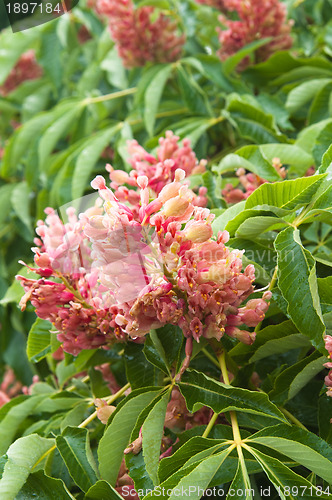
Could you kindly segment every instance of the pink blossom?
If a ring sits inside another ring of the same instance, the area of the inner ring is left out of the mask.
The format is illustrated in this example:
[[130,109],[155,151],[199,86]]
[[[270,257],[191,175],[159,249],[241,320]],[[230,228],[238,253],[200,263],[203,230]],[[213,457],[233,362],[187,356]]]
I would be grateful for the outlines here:
[[[247,173],[244,168],[240,168],[235,172],[239,180],[239,184],[235,187],[231,183],[226,184],[226,185],[222,191],[222,195],[227,203],[232,204],[237,203],[248,198],[257,188],[268,181],[251,172]],[[286,178],[286,171],[277,157],[272,160],[272,164],[282,179]]]
[[150,61],[155,63],[170,62],[177,60],[181,53],[182,47],[185,41],[185,36],[177,33],[177,24],[161,13],[156,19],[152,21],[152,15],[155,14],[155,8],[150,6],[139,7],[135,9],[133,2],[130,0],[96,0],[97,10],[100,14],[105,15],[108,20],[111,35],[116,44],[119,54],[127,68],[131,68],[137,66],[143,66],[146,62]]
[[210,6],[220,10],[223,11],[225,7],[224,2],[224,0],[196,0],[197,2],[198,3]]
[[19,85],[25,81],[40,78],[42,74],[42,70],[36,60],[34,50],[29,50],[22,55],[12,70],[5,81],[0,88],[0,95],[5,96],[14,90]]
[[[221,47],[218,53],[219,57],[224,60],[235,53],[244,46],[256,40],[272,37],[272,40],[256,51],[258,61],[264,61],[273,53],[278,50],[284,50],[292,47],[292,39],[290,33],[292,25],[291,21],[286,22],[286,6],[278,0],[224,0],[223,2],[226,9],[230,11],[236,11],[239,17],[240,21],[234,21],[228,20],[224,15],[220,16],[220,21],[228,28],[225,30],[219,30],[219,39],[221,43]],[[240,68],[246,67],[249,62],[249,58],[245,58],[242,62]]]

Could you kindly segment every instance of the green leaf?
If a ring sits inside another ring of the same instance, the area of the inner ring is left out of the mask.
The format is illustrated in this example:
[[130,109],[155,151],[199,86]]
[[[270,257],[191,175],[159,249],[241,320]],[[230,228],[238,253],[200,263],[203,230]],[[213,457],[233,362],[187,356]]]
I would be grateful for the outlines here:
[[332,428],[331,424],[332,414],[332,398],[329,397],[328,398],[324,392],[320,397],[318,401],[318,413],[319,433],[320,437],[324,439],[328,443],[332,446]]
[[163,91],[167,81],[170,76],[173,69],[172,65],[169,64],[165,65],[160,65],[157,73],[155,74],[145,90],[144,99],[144,123],[149,134],[151,137],[153,135],[156,116]]
[[[301,476],[292,471],[278,460],[267,455],[257,450],[249,449],[250,453],[256,458],[268,477],[275,487],[283,500],[289,499],[290,500],[312,500],[314,491],[317,495],[317,499],[319,497],[326,500],[330,497],[324,494],[320,495],[318,490],[308,481]],[[284,495],[285,487],[289,488],[289,494]],[[298,491],[295,495],[292,491]]]
[[222,159],[218,166],[212,168],[212,170],[220,174],[228,171],[233,172],[239,168],[243,168],[252,172],[264,179],[273,182],[281,179],[275,168],[268,161],[263,151],[262,147],[253,145],[251,146],[245,146],[240,149],[234,155],[233,153],[226,156]]
[[149,362],[161,370],[168,375],[170,374],[169,368],[169,364],[167,360],[165,350],[163,345],[156,330],[151,330],[149,335],[146,339],[143,351],[145,355]]
[[[203,460],[190,471],[190,468],[188,474],[182,473],[184,475],[179,477],[179,481],[173,489],[172,487],[172,492],[166,497],[170,500],[172,500],[179,497],[179,495],[183,490],[188,491],[191,486],[190,495],[190,500],[198,500],[202,497],[201,493],[206,489],[217,472],[227,458],[231,450],[229,448],[217,454]],[[144,500],[150,498],[160,496],[160,491],[156,490],[145,496]]]
[[227,58],[227,60],[223,62],[222,67],[223,73],[228,76],[229,76],[242,60],[255,51],[261,47],[265,45],[271,41],[271,38],[262,38],[264,39],[257,40],[248,44],[244,47],[239,50],[237,50],[235,54]]
[[6,184],[0,187],[0,224],[3,224],[10,213],[11,209],[11,199],[13,191],[17,185],[18,184]]
[[263,205],[265,204],[290,210],[293,210],[310,202],[313,196],[324,178],[324,175],[316,175],[314,176],[301,178],[293,180],[286,180],[274,184],[266,183],[262,185],[251,194],[247,200],[245,207],[247,210],[258,205]]
[[[270,210],[268,206],[263,206],[267,210],[262,210],[257,207],[257,209],[247,209],[243,210],[231,220],[227,224],[225,229],[229,232],[231,236],[237,235],[239,237],[245,237],[246,232],[245,229],[248,223],[248,229],[250,234],[250,229],[251,219],[254,219],[253,226],[259,227],[260,224],[262,228],[262,233],[264,230],[264,226],[268,228],[279,223],[284,223],[284,221],[280,219]],[[238,234],[240,227],[244,227],[244,234]]]
[[[229,353],[231,357],[236,359],[237,362],[240,362],[241,356],[245,356],[246,361],[249,354],[253,354],[249,362],[253,362],[268,356],[284,352],[288,350],[288,346],[284,351],[281,344],[283,342],[287,342],[288,337],[294,335],[298,334],[298,330],[292,322],[288,320],[276,325],[270,325],[260,331],[255,341],[252,345],[245,345],[241,343],[237,344]],[[311,344],[309,340],[304,336],[300,334],[303,339],[305,339],[306,345],[310,346]],[[273,342],[281,340],[275,344]],[[255,351],[257,354],[257,359],[256,356]]]
[[318,89],[312,104],[309,111],[309,115],[308,119],[310,124],[324,120],[330,116],[329,109],[329,105],[332,88],[332,81],[328,82],[323,88]]
[[32,434],[28,436],[20,438],[11,445],[7,452],[7,461],[5,465],[3,474],[0,480],[0,497],[4,499],[14,499],[27,479],[30,473],[39,463],[45,454],[51,450],[54,446],[54,439],[48,439],[41,437],[36,434]]
[[296,375],[290,384],[289,391],[289,399],[293,398],[299,391],[303,388],[319,373],[324,369],[324,364],[329,360],[324,356],[319,357],[319,358],[312,361],[305,366],[301,372]]
[[262,430],[251,436],[248,440],[251,443],[261,444],[279,452],[305,467],[330,483],[332,479],[332,447],[323,440],[314,434],[304,429],[294,426],[290,427],[282,424]]
[[119,493],[106,481],[100,480],[89,489],[85,495],[84,500],[123,500],[123,497],[119,495]]
[[297,86],[289,92],[285,105],[287,110],[292,114],[302,108],[306,104],[313,99],[316,95],[325,85],[331,81],[329,78],[320,78],[318,79],[312,79],[301,84]]
[[128,446],[132,430],[140,413],[160,392],[160,388],[146,388],[145,390],[133,391],[122,404],[118,405],[117,409],[112,416],[112,419],[99,443],[98,450],[99,468],[102,478],[108,481],[111,485],[115,485],[123,456],[124,449]]
[[52,328],[52,324],[48,321],[44,320],[38,317],[30,329],[27,344],[27,353],[29,360],[36,363],[43,359],[51,349],[51,338],[50,329]]
[[146,469],[155,486],[159,484],[157,470],[158,472],[159,461],[161,445],[161,441],[163,436],[166,411],[170,395],[170,390],[168,390],[152,409],[142,425],[143,445],[143,453]]
[[227,500],[234,498],[234,491],[237,495],[237,500],[251,500],[254,498],[255,494],[254,490],[251,485],[243,454],[239,458],[237,471],[235,476],[230,486],[230,489],[226,499]]
[[273,158],[279,158],[281,163],[285,165],[289,165],[300,175],[304,175],[307,170],[313,163],[313,159],[312,155],[307,152],[303,149],[299,147],[294,144],[266,144],[259,146],[261,151],[270,163],[272,164]]
[[1,422],[0,429],[0,455],[4,454],[14,439],[16,434],[19,427],[22,423],[34,410],[37,406],[47,395],[43,395],[41,396],[31,396],[26,399],[22,402],[10,408],[10,409]]
[[210,104],[202,90],[192,76],[186,73],[182,66],[178,65],[177,68],[177,74],[181,95],[186,107],[196,115],[212,115]]
[[85,147],[80,152],[76,162],[74,172],[72,178],[72,196],[74,200],[82,196],[86,188],[90,175],[102,152],[107,147],[114,136],[121,128],[122,124],[116,124],[99,133],[86,143]]
[[244,221],[238,228],[235,234],[236,237],[241,238],[254,238],[268,230],[271,230],[284,227],[288,223],[281,219],[276,217],[266,216],[258,216],[256,217],[251,217]]
[[269,396],[276,404],[283,404],[288,400],[295,396],[316,374],[323,369],[324,357],[316,358],[320,355],[315,351],[309,356],[302,359],[296,363],[282,371],[276,378],[274,383],[274,387],[272,391],[270,391]]
[[200,461],[204,458],[212,454],[223,446],[223,442],[233,438],[232,432],[223,439],[210,439],[199,436],[195,436],[191,438],[186,442],[169,457],[162,459],[159,466],[158,474],[161,482],[163,482],[174,473],[181,468],[193,463]]
[[62,500],[75,499],[68,490],[62,480],[47,476],[41,469],[40,471],[30,474],[25,484],[18,494],[16,495],[15,500],[34,500],[38,497],[38,500]]
[[64,136],[75,122],[78,118],[79,114],[83,111],[83,107],[75,102],[68,105],[68,109],[59,117],[48,127],[40,140],[38,148],[38,153],[39,163],[41,170],[44,170],[47,159],[54,149],[60,138]]
[[13,190],[11,196],[11,202],[15,212],[17,216],[23,223],[27,228],[29,232],[32,236],[32,222],[30,216],[30,190],[27,182],[24,181],[17,184]]
[[143,352],[143,346],[132,342],[129,342],[126,344],[124,356],[126,368],[126,373],[128,381],[131,385],[132,389],[137,389],[141,387],[154,385],[155,373],[155,368],[147,359]]
[[177,384],[186,400],[188,409],[192,412],[196,411],[205,405],[211,408],[217,413],[235,410],[259,415],[261,414],[272,419],[286,422],[285,418],[278,408],[270,401],[266,394],[260,393],[226,385],[194,370],[188,370],[183,375],[181,381]]
[[[272,355],[281,354],[293,349],[297,349],[303,347],[310,347],[310,342],[308,338],[301,334],[295,333],[296,334],[286,336],[288,337],[281,336],[275,339],[269,340],[263,345],[257,349],[256,353],[250,358],[250,362],[256,362],[267,357]],[[267,329],[276,327],[272,324],[271,327],[267,327]],[[260,338],[262,333],[260,332]],[[278,324],[279,330],[280,328]]]
[[87,429],[83,428],[73,427],[68,426],[56,439],[56,445],[65,463],[72,478],[81,489],[86,492],[97,480],[97,478],[89,443],[89,435]]
[[318,293],[315,262],[310,252],[303,247],[301,243],[299,230],[291,227],[279,233],[275,241],[275,245],[278,255],[278,284],[283,296],[288,304],[288,312],[292,320],[300,332],[308,336],[311,340],[314,346],[320,349],[324,348],[322,336],[325,330],[325,326],[322,317],[320,306]]
[[212,222],[212,226],[213,232],[216,235],[219,231],[223,231],[226,227],[228,223],[228,222],[232,221],[235,217],[243,211],[246,202],[242,201],[234,205],[226,210]]

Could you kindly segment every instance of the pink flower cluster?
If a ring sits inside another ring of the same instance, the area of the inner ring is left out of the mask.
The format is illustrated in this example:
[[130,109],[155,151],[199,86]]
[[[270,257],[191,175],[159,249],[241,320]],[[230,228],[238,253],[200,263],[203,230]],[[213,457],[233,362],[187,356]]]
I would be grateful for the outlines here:
[[255,333],[238,327],[255,327],[264,317],[272,293],[266,292],[261,299],[250,300],[242,305],[253,291],[254,267],[250,265],[242,271],[242,251],[227,249],[228,232],[220,232],[216,240],[212,238],[212,223],[214,216],[206,207],[205,189],[196,194],[189,188],[186,176],[204,170],[205,162],[198,162],[187,141],[180,147],[176,136],[169,132],[161,141],[155,157],[149,154],[134,141],[129,146],[133,171],[129,173],[109,168],[112,190],[108,188],[103,176],[97,176],[92,185],[100,194],[95,206],[76,216],[74,208],[67,209],[68,222],[64,223],[53,209],[46,209],[47,220],[38,222],[34,261],[41,279],[30,279],[18,276],[26,292],[20,303],[23,310],[29,300],[39,317],[48,320],[53,324],[65,351],[76,355],[80,350],[108,346],[115,342],[123,342],[130,338],[139,343],[150,330],[169,324],[179,324],[187,340],[187,358],[189,358],[193,339],[197,341],[202,337],[220,339],[225,333],[246,343],[254,342]]
[[[325,384],[328,388],[327,395],[332,397],[332,361],[325,363],[324,366],[330,369],[331,369],[329,373],[325,378]],[[325,347],[329,354],[328,358],[332,359],[332,336],[328,335],[326,335],[324,341],[325,339]]]
[[185,35],[177,35],[177,25],[163,14],[160,14],[154,21],[150,20],[155,13],[155,8],[151,6],[146,6],[135,9],[133,2],[130,0],[97,0],[96,5],[97,10],[100,14],[104,14],[108,19],[110,31],[113,39],[116,43],[119,54],[127,68],[145,65],[146,62],[171,62],[177,60],[181,53],[182,47],[185,41]]
[[15,89],[18,85],[27,80],[31,80],[39,78],[42,76],[42,70],[37,62],[35,57],[35,53],[33,50],[29,50],[21,56],[19,60],[14,67],[4,83],[0,88],[0,95],[5,96]]
[[240,325],[256,326],[264,317],[271,295],[269,291],[260,299],[251,300],[243,308],[238,307],[253,292],[254,266],[249,266],[242,272],[242,252],[236,250],[230,251],[225,245],[228,239],[228,232],[219,233],[217,240],[213,240],[211,223],[214,217],[208,209],[193,205],[193,194],[182,181],[185,177],[185,172],[177,168],[173,182],[164,186],[155,199],[150,202],[149,181],[148,176],[139,176],[136,181],[140,188],[141,205],[138,214],[120,202],[106,185],[103,177],[98,176],[91,185],[98,190],[100,197],[104,199],[104,214],[85,218],[84,231],[91,241],[94,264],[99,268],[98,274],[101,283],[114,289],[118,285],[122,312],[115,317],[115,322],[131,337],[142,337],[151,330],[167,324],[178,324],[187,338],[199,341],[201,336],[220,339],[225,333],[246,343],[253,343],[254,333],[239,329]]
[[[268,43],[257,50],[257,61],[265,61],[271,54],[278,50],[284,50],[292,47],[292,39],[290,34],[292,25],[292,21],[286,21],[287,12],[285,4],[277,0],[224,0],[223,2],[226,9],[237,12],[239,17],[239,21],[234,21],[228,20],[225,16],[221,16],[220,20],[228,29],[223,31],[219,29],[219,39],[222,45],[218,53],[219,57],[224,60],[235,53],[244,46],[256,40],[270,37],[274,38]],[[242,62],[240,67],[243,69],[248,63],[250,59],[246,58]]]
[[[33,269],[37,274],[41,275],[41,279],[29,279],[23,276],[16,276],[26,291],[20,302],[23,311],[28,301],[35,307],[37,316],[52,322],[65,351],[76,355],[83,349],[92,349],[104,345],[110,345],[115,342],[124,342],[128,336],[114,323],[114,316],[117,312],[117,308],[112,309],[111,305],[114,301],[106,289],[98,284],[98,277],[91,269],[91,251],[89,241],[83,233],[82,223],[78,219],[73,208],[67,209],[68,222],[64,223],[52,208],[48,208],[45,222],[39,221],[36,231],[39,237],[35,239],[34,258],[37,268]],[[97,213],[101,211],[97,206],[91,209],[86,213]]]
[[224,0],[196,0],[197,2],[198,3],[210,6],[222,11],[223,11],[225,7]]
[[[204,173],[207,161],[203,160],[198,161],[194,152],[191,148],[189,139],[184,139],[180,145],[178,136],[174,135],[172,131],[167,131],[164,137],[159,138],[159,146],[156,150],[156,155],[154,156],[146,151],[136,140],[128,141],[129,162],[133,169],[129,174],[121,170],[114,170],[111,165],[107,165],[106,168],[110,174],[111,186],[118,200],[124,202],[129,202],[133,208],[136,207],[136,216],[140,206],[140,195],[138,191],[137,179],[141,176],[146,176],[148,179],[148,186],[151,199],[155,198],[160,192],[164,186],[174,181],[176,169],[183,169],[187,178],[192,175]],[[207,189],[204,187],[200,187],[197,196],[192,191],[193,201],[194,205],[205,207],[208,201],[206,197]],[[185,183],[190,184],[189,178]],[[128,186],[135,189],[128,189]]]
[[[222,194],[225,200],[228,204],[232,204],[237,203],[248,198],[259,186],[267,182],[266,180],[251,172],[247,173],[244,168],[239,168],[236,173],[239,180],[239,184],[236,188],[231,184],[226,184],[225,188],[222,190]],[[286,176],[286,171],[280,162],[279,158],[275,158],[272,160],[272,164],[279,174],[283,180]]]

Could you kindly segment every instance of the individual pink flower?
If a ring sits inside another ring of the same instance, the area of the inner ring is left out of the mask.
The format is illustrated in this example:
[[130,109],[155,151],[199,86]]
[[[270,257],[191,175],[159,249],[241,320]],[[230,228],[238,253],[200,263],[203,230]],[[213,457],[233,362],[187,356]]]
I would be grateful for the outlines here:
[[42,76],[42,70],[37,62],[35,57],[35,53],[32,49],[22,55],[3,84],[0,88],[0,95],[5,96],[14,90],[20,84],[27,80],[31,80],[39,78]]
[[155,8],[150,6],[139,7],[135,9],[133,2],[130,0],[97,0],[96,5],[97,11],[107,17],[112,38],[115,41],[119,54],[127,68],[131,68],[137,66],[142,66],[149,61],[155,63],[171,62],[177,60],[181,53],[182,47],[185,41],[185,36],[177,34],[177,26],[175,22],[171,20],[162,13],[156,19],[152,20],[152,17],[155,13]]
[[[224,7],[230,11],[236,11],[239,17],[239,21],[234,21],[228,20],[224,15],[220,16],[220,21],[228,28],[225,30],[219,30],[219,40],[222,46],[218,52],[219,57],[224,60],[235,53],[244,46],[256,40],[271,37],[271,41],[260,48],[256,52],[257,61],[264,61],[273,53],[278,50],[285,50],[291,47],[293,42],[290,34],[292,25],[292,21],[286,21],[286,6],[278,0],[224,0]],[[249,56],[241,62],[240,68],[244,69],[249,64]]]

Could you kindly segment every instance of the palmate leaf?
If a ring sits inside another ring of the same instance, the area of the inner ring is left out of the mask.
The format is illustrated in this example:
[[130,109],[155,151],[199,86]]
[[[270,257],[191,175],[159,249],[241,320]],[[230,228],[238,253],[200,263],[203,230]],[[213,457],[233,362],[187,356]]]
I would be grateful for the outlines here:
[[319,490],[303,477],[295,473],[281,462],[280,461],[252,448],[248,448],[248,450],[257,460],[270,480],[276,488],[279,495],[283,500],[308,500],[312,499],[314,494],[319,498],[326,500],[331,497],[324,494],[320,495]]
[[260,393],[226,385],[215,380],[201,373],[194,370],[188,370],[183,375],[181,381],[177,384],[186,400],[189,411],[193,412],[205,405],[213,409],[217,413],[234,410],[265,416],[273,420],[286,422],[285,418],[278,408],[269,400],[266,394]]
[[252,443],[261,444],[281,453],[310,470],[329,483],[332,481],[332,447],[323,440],[314,434],[304,429],[294,426],[291,427],[280,424],[275,426],[264,429],[256,433],[248,438],[248,442]]
[[324,345],[322,337],[325,329],[320,307],[317,283],[315,262],[311,254],[303,247],[300,239],[299,230],[291,227],[279,233],[275,241],[275,245],[278,255],[278,284],[283,296],[288,304],[288,312],[292,320],[300,332],[308,336],[311,340],[314,346],[324,350]]
[[7,499],[14,499],[24,484],[30,473],[39,463],[47,451],[54,447],[54,439],[50,439],[44,438],[36,434],[31,434],[31,435],[23,437],[15,441],[10,447],[7,452],[7,461],[5,465],[2,477],[0,480],[0,498]]
[[123,451],[129,443],[131,434],[136,423],[137,418],[143,409],[150,404],[153,399],[160,393],[160,388],[150,388],[152,387],[134,391],[122,402],[118,406],[112,417],[111,421],[99,443],[98,449],[99,469],[102,478],[108,481],[112,486],[115,485],[123,456]]
[[72,478],[75,482],[83,491],[87,491],[97,480],[96,469],[92,456],[89,441],[88,430],[81,428],[68,426],[56,439],[56,445],[65,463]]

